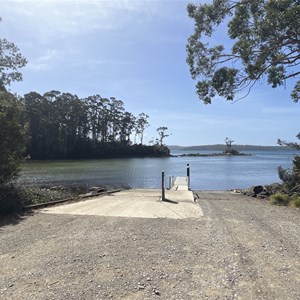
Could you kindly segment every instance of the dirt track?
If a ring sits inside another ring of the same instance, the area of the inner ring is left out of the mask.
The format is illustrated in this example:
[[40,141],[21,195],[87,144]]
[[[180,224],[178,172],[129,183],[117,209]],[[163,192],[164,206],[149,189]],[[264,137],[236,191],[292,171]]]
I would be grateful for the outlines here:
[[8,223],[11,220],[3,220],[0,229],[0,299],[180,299],[300,299],[300,210],[273,206],[261,200],[223,192],[199,192],[199,203],[205,216],[195,219],[186,219],[182,220],[108,217],[44,214],[37,212],[20,220],[15,224]]

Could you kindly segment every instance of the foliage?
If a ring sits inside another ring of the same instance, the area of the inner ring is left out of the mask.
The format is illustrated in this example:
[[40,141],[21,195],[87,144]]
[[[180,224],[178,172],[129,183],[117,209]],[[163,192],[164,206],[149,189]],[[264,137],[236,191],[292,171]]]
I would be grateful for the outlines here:
[[131,157],[138,156],[164,156],[165,152],[161,149],[158,152],[157,147],[149,146],[138,147],[132,144],[130,137],[137,134],[141,136],[141,144],[142,146],[144,130],[149,124],[147,114],[141,113],[136,117],[131,113],[125,110],[124,103],[120,100],[113,98],[103,98],[99,95],[90,96],[82,99],[70,93],[62,93],[58,91],[49,91],[43,95],[33,92],[24,95],[24,102],[26,109],[26,114],[29,125],[29,139],[27,143],[27,153],[34,159],[68,159],[91,158]]
[[292,197],[291,198],[290,205],[294,206],[295,207],[300,208],[300,196],[296,196],[296,195]]
[[6,184],[4,185],[0,185],[0,216],[12,213],[19,211],[21,211],[23,207],[22,198],[23,200],[22,193],[17,189],[16,189],[14,185],[10,184]]
[[1,126],[0,135],[0,186],[6,184],[18,175],[19,168],[19,164],[25,149],[25,140],[26,128],[24,120],[24,109],[22,103],[15,96],[8,92],[0,91],[0,122]]
[[290,197],[286,194],[276,194],[271,196],[269,201],[273,204],[280,205],[284,205],[284,206],[288,205],[290,201]]
[[85,189],[79,187],[73,188],[62,188],[56,189],[44,187],[27,186],[23,186],[8,184],[0,187],[0,215],[6,215],[12,213],[21,212],[26,207],[31,205],[45,203],[58,200],[76,197],[77,196],[85,191]]
[[232,149],[232,144],[234,141],[227,137],[225,139],[226,150],[222,152],[223,154],[234,155],[241,155],[243,154],[238,151],[234,149]]
[[[27,62],[25,58],[21,54],[17,46],[13,43],[3,38],[0,41],[0,90],[5,90],[5,86],[10,85],[11,82],[16,81],[22,81],[22,75],[19,71],[19,69],[25,66]],[[0,20],[1,22],[1,17]]]
[[159,135],[159,137],[158,141],[157,141],[160,146],[163,146],[163,142],[165,138],[169,136],[170,135],[165,132],[168,130],[168,127],[163,126],[158,128],[157,127],[157,131]]
[[233,150],[232,148],[232,144],[234,141],[227,137],[225,138],[226,150],[223,152],[226,153],[231,154]]
[[143,113],[142,113],[140,114],[139,114],[136,120],[136,126],[135,131],[136,129],[136,134],[140,136],[141,144],[143,144],[143,141],[144,131],[146,127],[150,126],[148,119],[149,121],[149,116],[147,114]]
[[269,201],[273,204],[277,205],[286,206],[288,205],[296,207],[300,207],[300,196],[298,195],[288,196],[290,195],[284,194],[275,194],[270,197]]
[[[281,167],[282,166],[278,167],[278,173],[279,177],[282,181],[289,191],[300,191],[300,156],[296,155],[293,160],[293,166],[291,170],[288,170]],[[278,144],[281,145],[287,146],[300,150],[300,144],[292,142],[287,142],[280,140],[278,140]],[[297,136],[298,139],[300,139],[300,132]]]
[[[296,77],[300,72],[296,67],[300,60],[299,46],[300,26],[300,10],[299,1],[285,0],[245,0],[241,1],[221,0],[214,0],[212,4],[189,4],[187,8],[189,16],[195,21],[194,33],[189,37],[187,47],[187,62],[190,67],[190,72],[193,79],[199,79],[196,87],[198,96],[204,103],[209,104],[217,95],[231,101],[241,90],[246,90],[246,96],[250,91],[252,86],[264,77],[273,88],[284,84],[286,80]],[[224,22],[228,22],[228,37],[232,40],[233,46],[229,52],[223,45],[215,45],[210,42],[216,40],[213,36],[214,30]],[[297,103],[300,98],[300,81],[298,80],[291,95],[292,99]]]

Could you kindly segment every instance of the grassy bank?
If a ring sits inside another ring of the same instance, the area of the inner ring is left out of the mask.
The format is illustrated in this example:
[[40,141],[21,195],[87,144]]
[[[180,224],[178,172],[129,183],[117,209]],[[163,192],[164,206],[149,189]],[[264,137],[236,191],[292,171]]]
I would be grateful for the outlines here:
[[22,186],[14,184],[11,184],[0,187],[0,215],[5,215],[13,213],[19,213],[23,211],[27,206],[55,201],[63,199],[75,197],[85,192],[85,188],[77,187],[54,187],[26,186]]

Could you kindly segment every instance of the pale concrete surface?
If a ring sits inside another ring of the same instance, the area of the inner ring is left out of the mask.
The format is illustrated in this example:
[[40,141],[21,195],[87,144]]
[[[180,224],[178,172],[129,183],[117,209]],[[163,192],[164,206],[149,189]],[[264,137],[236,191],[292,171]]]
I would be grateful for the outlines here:
[[122,217],[145,218],[165,218],[176,219],[197,218],[203,216],[202,210],[198,204],[194,203],[193,193],[190,191],[173,191],[166,190],[165,194],[167,201],[161,201],[161,190],[157,190],[131,189],[104,196],[100,196],[84,201],[47,208],[41,210],[42,213],[61,214],[84,215],[92,215],[105,216]]
[[172,190],[181,191],[188,191],[188,184],[187,177],[176,177],[174,184],[174,187],[173,185]]

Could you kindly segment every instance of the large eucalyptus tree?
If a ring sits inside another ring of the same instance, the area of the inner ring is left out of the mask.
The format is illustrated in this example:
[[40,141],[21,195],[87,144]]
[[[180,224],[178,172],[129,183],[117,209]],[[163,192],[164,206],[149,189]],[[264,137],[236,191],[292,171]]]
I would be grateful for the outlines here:
[[[199,97],[205,104],[209,104],[215,96],[219,96],[228,100],[232,100],[246,96],[257,82],[264,78],[274,88],[284,84],[288,80],[294,80],[294,88],[290,96],[296,103],[300,98],[300,81],[297,77],[300,73],[299,67],[300,59],[300,6],[299,1],[293,0],[243,0],[239,1],[225,0],[215,0],[208,4],[189,4],[187,8],[189,16],[194,20],[194,33],[189,37],[187,47],[187,62],[190,67],[190,72],[193,79],[197,80],[196,91]],[[227,23],[227,32],[228,42],[224,44],[219,44],[217,39],[213,37],[216,30],[223,23]]]

